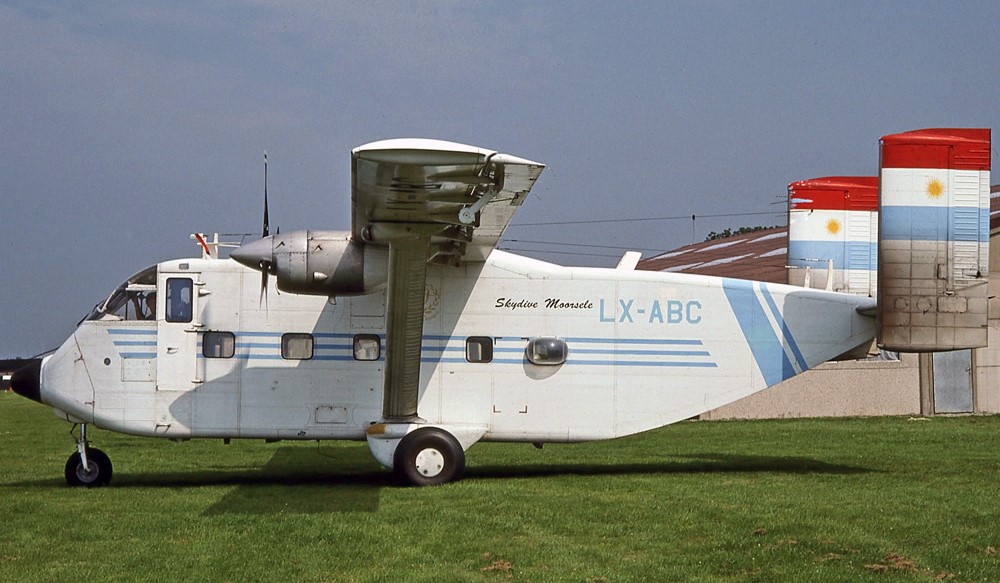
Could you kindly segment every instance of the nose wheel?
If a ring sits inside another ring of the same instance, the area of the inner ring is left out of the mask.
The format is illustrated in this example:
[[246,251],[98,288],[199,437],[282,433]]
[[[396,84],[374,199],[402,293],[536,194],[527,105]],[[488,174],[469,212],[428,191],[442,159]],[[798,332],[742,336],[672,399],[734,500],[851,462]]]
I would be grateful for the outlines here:
[[80,430],[79,436],[73,435],[76,425],[70,430],[76,444],[77,451],[68,458],[65,468],[65,479],[70,486],[97,487],[105,486],[111,481],[113,470],[110,458],[101,450],[89,447],[89,442],[86,436],[86,424],[79,424]]

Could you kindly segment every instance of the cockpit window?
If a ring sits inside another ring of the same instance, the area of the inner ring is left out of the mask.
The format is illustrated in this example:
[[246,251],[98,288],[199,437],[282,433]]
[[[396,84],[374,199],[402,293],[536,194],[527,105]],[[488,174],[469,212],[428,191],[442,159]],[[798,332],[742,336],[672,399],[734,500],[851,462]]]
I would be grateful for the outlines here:
[[95,306],[87,319],[92,320],[106,319],[119,320],[154,320],[156,315],[156,266],[152,266],[141,271],[131,277],[115,289],[106,300]]
[[137,290],[130,290],[129,297],[129,302],[131,305],[126,307],[126,319],[143,320],[156,320],[156,290],[150,290],[145,291]]

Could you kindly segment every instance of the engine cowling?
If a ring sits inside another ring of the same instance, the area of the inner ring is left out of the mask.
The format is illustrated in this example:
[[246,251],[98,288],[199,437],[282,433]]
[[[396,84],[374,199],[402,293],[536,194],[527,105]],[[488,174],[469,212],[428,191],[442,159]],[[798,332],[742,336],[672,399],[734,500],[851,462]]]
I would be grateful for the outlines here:
[[367,244],[353,239],[349,232],[326,231],[296,231],[267,237],[243,246],[233,252],[231,258],[248,267],[276,275],[278,290],[291,293],[334,296],[359,295],[375,291],[385,286],[388,276],[388,248],[380,245]]

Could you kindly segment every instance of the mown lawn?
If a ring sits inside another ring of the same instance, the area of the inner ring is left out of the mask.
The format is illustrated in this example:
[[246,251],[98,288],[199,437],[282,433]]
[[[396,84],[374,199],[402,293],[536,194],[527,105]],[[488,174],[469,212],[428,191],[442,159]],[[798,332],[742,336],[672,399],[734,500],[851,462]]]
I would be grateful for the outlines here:
[[639,436],[610,442],[574,445],[478,444],[469,451],[466,480],[437,488],[399,488],[371,458],[364,443],[283,443],[196,441],[181,444],[123,436],[97,430],[90,437],[116,464],[112,487],[94,490],[70,489],[62,478],[63,466],[72,449],[68,425],[55,419],[48,409],[9,393],[0,395],[0,581],[580,581],[1000,581],[1000,417],[844,419],[682,423]]

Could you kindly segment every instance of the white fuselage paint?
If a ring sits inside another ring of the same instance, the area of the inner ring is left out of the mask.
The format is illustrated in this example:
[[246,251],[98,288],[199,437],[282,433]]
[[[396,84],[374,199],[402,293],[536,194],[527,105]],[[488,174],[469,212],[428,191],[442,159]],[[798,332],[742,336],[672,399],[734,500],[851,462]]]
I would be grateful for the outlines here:
[[[873,340],[875,319],[856,313],[868,298],[781,285],[658,272],[562,267],[495,250],[484,263],[428,268],[418,414],[429,423],[486,427],[482,440],[546,442],[603,439],[627,435],[686,419],[756,392]],[[385,292],[332,299],[277,292],[272,285],[261,303],[259,274],[228,260],[188,260],[164,262],[158,266],[159,304],[157,321],[85,320],[59,350],[43,363],[40,398],[69,419],[131,434],[174,438],[215,437],[364,440],[366,428],[381,418],[384,355],[377,361],[358,361],[353,358],[353,337],[359,334],[380,335],[384,347]],[[163,287],[168,278],[191,278],[194,282],[193,318],[188,324],[164,321]],[[532,365],[523,353],[529,338],[555,337],[566,341],[569,358],[559,366]],[[287,333],[313,334],[314,350],[311,360],[286,360],[281,357],[281,335]],[[233,358],[205,358],[202,349],[205,332],[233,332],[236,350]],[[466,338],[476,336],[495,339],[492,363],[471,363],[466,360]]]

